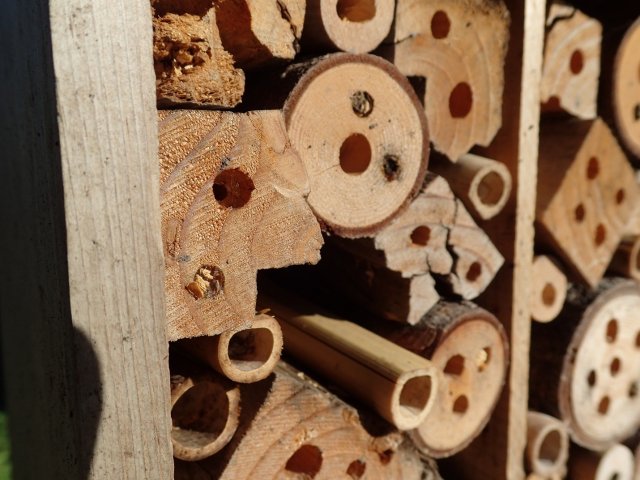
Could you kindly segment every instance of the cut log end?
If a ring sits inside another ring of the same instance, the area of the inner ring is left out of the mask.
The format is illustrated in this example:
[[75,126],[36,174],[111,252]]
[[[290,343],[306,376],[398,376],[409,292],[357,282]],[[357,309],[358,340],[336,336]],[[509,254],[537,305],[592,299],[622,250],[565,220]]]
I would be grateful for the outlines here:
[[556,318],[562,309],[566,295],[568,283],[565,275],[555,261],[544,255],[535,257],[532,267],[531,317],[538,322],[549,322]]
[[222,333],[218,342],[217,349],[218,360],[221,371],[231,380],[242,383],[252,383],[267,377],[278,362],[283,345],[283,338],[279,324],[274,318],[264,314],[256,316],[251,327],[246,329],[229,331]]
[[171,414],[173,425],[171,436],[174,456],[185,461],[197,461],[211,456],[219,451],[228,444],[237,429],[240,410],[240,392],[238,388],[230,385],[212,375],[195,378],[179,376],[172,376],[171,402],[172,406]]
[[542,112],[563,110],[581,119],[591,119],[596,117],[596,113],[602,30],[600,23],[595,19],[588,17],[578,10],[572,9],[567,10],[566,4],[554,1],[549,8],[548,21],[549,26],[546,35],[541,84],[541,92]]
[[351,53],[360,54],[372,51],[387,37],[394,18],[395,2],[391,0],[309,0],[308,5],[308,11],[305,21],[303,37],[303,46],[313,49],[340,50]]
[[602,292],[584,313],[581,322],[575,332],[565,358],[558,393],[560,415],[567,422],[573,441],[587,448],[601,450],[630,436],[640,425],[640,400],[638,379],[640,375],[640,318],[637,314],[640,310],[640,289],[634,281],[620,281],[614,286]]
[[569,455],[569,436],[566,426],[558,419],[542,413],[530,411],[527,416],[527,437],[526,458],[528,470],[544,478],[564,478],[567,471],[567,462]]
[[289,96],[284,107],[286,125],[292,143],[299,153],[309,174],[310,190],[308,201],[321,223],[330,230],[341,236],[355,237],[373,234],[400,212],[420,186],[427,167],[429,137],[422,107],[406,79],[393,65],[377,57],[368,55],[334,54],[323,58],[308,69]]

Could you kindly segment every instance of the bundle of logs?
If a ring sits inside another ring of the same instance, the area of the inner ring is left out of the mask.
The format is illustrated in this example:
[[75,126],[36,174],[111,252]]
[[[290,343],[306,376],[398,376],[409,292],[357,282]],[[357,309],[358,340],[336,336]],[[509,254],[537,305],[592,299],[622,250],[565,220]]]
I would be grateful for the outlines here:
[[[511,195],[511,175],[504,163],[482,154],[502,125],[502,99],[510,23],[507,8],[498,0],[150,0],[154,18],[154,59],[158,103],[160,190],[170,362],[175,479],[365,478],[436,479],[467,459],[461,454],[487,425],[505,384],[510,352],[503,324],[479,300],[505,262],[484,225],[503,210]],[[532,306],[534,325],[527,466],[533,478],[560,478],[570,471],[574,478],[606,478],[613,467],[622,479],[633,470],[633,455],[621,443],[640,427],[640,289],[633,281],[603,277],[606,272],[640,279],[640,221],[635,221],[640,194],[628,156],[638,153],[638,104],[631,119],[627,76],[638,74],[640,51],[631,48],[640,26],[632,26],[600,60],[601,24],[568,6],[553,4],[549,11],[542,90],[545,116],[540,143],[540,164],[546,177],[539,182]],[[601,83],[602,107],[597,107],[599,73]]]
[[531,479],[603,479],[630,480],[640,478],[640,468],[637,432],[640,425],[640,288],[637,282],[640,278],[640,192],[634,167],[640,154],[640,21],[629,18],[623,21],[601,22],[572,6],[553,1],[548,7],[541,92],[542,110],[539,150],[539,175],[536,211],[536,250],[532,305],[532,324],[527,464]]

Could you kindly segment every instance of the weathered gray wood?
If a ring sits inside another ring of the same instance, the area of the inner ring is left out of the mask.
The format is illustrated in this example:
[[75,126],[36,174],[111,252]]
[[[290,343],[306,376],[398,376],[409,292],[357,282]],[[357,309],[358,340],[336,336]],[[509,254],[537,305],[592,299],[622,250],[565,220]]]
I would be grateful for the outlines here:
[[151,11],[146,0],[59,0],[24,2],[12,0],[3,3],[0,28],[5,37],[0,73],[3,97],[0,112],[0,141],[4,155],[0,164],[1,251],[0,312],[15,478],[170,478],[172,474],[169,414],[167,350],[163,293],[163,264],[160,239],[155,82],[152,64]]

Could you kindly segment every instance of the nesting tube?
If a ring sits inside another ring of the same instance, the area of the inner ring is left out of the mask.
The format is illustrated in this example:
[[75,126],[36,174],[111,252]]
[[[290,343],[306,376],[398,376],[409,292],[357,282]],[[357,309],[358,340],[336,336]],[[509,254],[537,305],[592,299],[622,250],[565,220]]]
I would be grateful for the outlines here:
[[525,454],[528,471],[543,478],[562,478],[566,475],[569,452],[569,436],[565,425],[559,420],[549,415],[533,411],[529,411],[527,415],[527,443]]

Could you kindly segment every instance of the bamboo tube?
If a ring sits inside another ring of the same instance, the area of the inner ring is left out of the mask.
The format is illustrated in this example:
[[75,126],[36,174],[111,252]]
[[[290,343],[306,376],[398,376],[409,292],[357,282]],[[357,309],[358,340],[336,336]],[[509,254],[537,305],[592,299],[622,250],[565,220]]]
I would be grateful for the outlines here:
[[532,266],[531,316],[536,321],[545,323],[551,321],[556,318],[562,309],[566,296],[568,285],[566,277],[556,262],[551,257],[544,255],[539,255],[534,258]]
[[257,291],[256,274],[258,269],[278,268],[298,263],[315,263],[319,260],[322,241],[320,228],[304,197],[308,191],[308,179],[301,160],[288,142],[281,112],[263,111],[244,114],[225,112],[182,110],[159,112],[159,149],[162,234],[165,259],[165,286],[169,340],[207,335],[212,336],[226,331],[250,327],[255,317],[255,304]]
[[613,273],[640,281],[640,236],[624,236],[613,256],[609,269]]
[[287,300],[287,306],[269,297],[264,297],[260,303],[271,310],[281,322],[286,351],[371,407],[388,421],[401,430],[413,429],[422,423],[434,405],[440,379],[439,375],[432,363],[353,323],[314,313],[301,313],[316,310],[310,306]]
[[272,108],[282,108],[291,145],[298,151],[309,177],[308,202],[323,227],[337,235],[354,238],[374,234],[403,210],[422,184],[428,162],[429,138],[425,116],[419,101],[407,79],[390,63],[376,56],[337,53],[288,67],[284,71],[253,78],[247,88],[246,108],[268,105]]
[[595,287],[604,274],[614,252],[640,199],[640,191],[632,169],[611,131],[600,118],[593,121],[566,121],[546,122],[541,125],[539,157],[540,170],[545,172],[545,181],[538,182],[536,214],[536,240],[539,245],[552,251],[562,258],[575,276],[590,286]]
[[602,73],[599,106],[603,116],[616,134],[621,144],[630,157],[640,158],[640,80],[637,67],[640,63],[640,52],[637,47],[640,40],[640,19],[636,19],[632,24],[627,23],[623,28],[610,28],[604,31],[602,55]]
[[539,412],[529,411],[527,415],[527,444],[525,455],[527,470],[543,478],[564,478],[567,472],[567,462],[569,455],[569,436],[565,425],[556,418]]
[[223,108],[231,108],[240,103],[245,88],[245,77],[243,71],[235,67],[233,57],[224,49],[216,23],[216,13],[212,2],[183,2],[168,0],[151,0],[154,13],[153,20],[153,58],[156,77],[156,92],[159,106],[182,105],[193,105]]
[[640,425],[640,404],[638,397],[640,370],[640,304],[640,286],[634,281],[616,278],[604,280],[594,292],[574,285],[569,290],[563,311],[555,321],[547,324],[533,323],[532,330],[529,404],[531,408],[557,416],[566,424],[573,441],[583,447],[601,451],[629,437]]
[[240,383],[252,383],[266,378],[271,372],[279,360],[283,344],[282,333],[279,324],[274,318],[264,314],[258,314],[250,327],[226,331],[215,337],[198,337],[177,341],[176,346],[190,355],[204,362],[233,381]]
[[502,100],[504,84],[504,63],[509,42],[509,13],[503,1],[435,0],[398,0],[392,42],[381,50],[381,54],[393,61],[402,73],[411,78],[415,87],[422,97],[434,148],[455,162],[475,144],[488,146],[502,124]]
[[441,157],[436,161],[432,160],[430,168],[433,172],[445,178],[458,198],[460,198],[474,216],[484,220],[490,219],[497,215],[504,208],[511,192],[512,182],[510,172],[504,164],[487,158],[472,154],[463,154],[455,164]]
[[569,480],[634,480],[634,461],[633,454],[629,448],[620,444],[616,444],[602,454],[598,454],[581,448],[573,448],[570,455],[569,468]]
[[204,459],[218,452],[227,445],[236,432],[240,411],[240,392],[237,386],[214,374],[197,368],[189,368],[185,373],[189,376],[179,375],[171,375],[171,413],[173,425],[171,435],[174,457],[191,462]]
[[303,47],[313,50],[339,50],[359,54],[373,51],[387,37],[393,21],[395,6],[395,0],[307,0],[307,9],[302,40]]
[[434,465],[423,464],[417,453],[399,432],[375,416],[368,417],[364,409],[357,410],[326,390],[306,375],[281,361],[270,377],[260,382],[241,385],[242,411],[238,432],[227,447],[217,455],[196,463],[176,460],[175,480],[210,479],[231,480],[322,479],[366,479],[441,480]]
[[376,332],[400,346],[431,361],[434,367],[441,372],[436,403],[427,417],[410,435],[416,446],[423,454],[433,458],[445,458],[461,451],[475,439],[486,425],[502,391],[506,377],[509,355],[508,341],[502,325],[492,314],[470,302],[456,303],[441,301],[415,326],[400,326],[396,324],[377,322],[369,326]]
[[549,7],[546,25],[545,45],[540,92],[543,112],[565,111],[581,119],[592,119],[596,117],[598,82],[600,74],[600,56],[602,33],[602,27],[598,21],[585,15],[580,11],[562,2],[554,1]]

